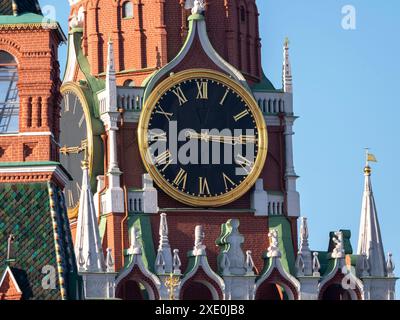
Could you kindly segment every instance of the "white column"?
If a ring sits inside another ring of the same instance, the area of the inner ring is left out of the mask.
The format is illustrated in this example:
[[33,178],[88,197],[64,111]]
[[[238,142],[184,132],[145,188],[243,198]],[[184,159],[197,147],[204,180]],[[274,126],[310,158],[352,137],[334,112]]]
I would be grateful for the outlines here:
[[289,115],[285,117],[285,130],[284,134],[285,138],[285,151],[286,161],[285,178],[286,182],[287,204],[287,211],[288,216],[293,216],[297,217],[300,216],[300,196],[297,191],[296,182],[298,178],[295,172],[293,156],[293,136],[294,134],[293,129],[293,125],[296,117]]

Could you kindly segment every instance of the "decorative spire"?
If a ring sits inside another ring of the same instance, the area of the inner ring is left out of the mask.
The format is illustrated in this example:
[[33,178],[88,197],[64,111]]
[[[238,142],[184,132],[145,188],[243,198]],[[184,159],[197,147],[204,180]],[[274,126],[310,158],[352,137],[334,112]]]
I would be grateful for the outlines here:
[[88,169],[88,164],[86,158],[82,163],[83,174],[78,217],[76,241],[75,244],[75,253],[78,258],[79,272],[103,272],[105,269],[104,256],[103,254],[97,216],[95,210],[93,198],[90,187]]
[[289,40],[290,39],[286,38],[284,43],[283,52],[283,72],[282,76],[283,84],[283,88],[284,92],[291,93],[293,92],[292,77],[291,65],[290,61],[289,50]]
[[320,272],[319,272],[321,267],[320,262],[318,256],[319,255],[318,252],[314,252],[313,255],[313,277],[320,277]]
[[309,236],[309,230],[307,220],[307,218],[303,217],[301,217],[300,234],[300,241],[299,254],[300,254],[303,261],[304,275],[309,276],[311,276],[312,272],[312,254],[310,249],[308,240]]
[[369,272],[372,277],[384,277],[386,274],[386,264],[381,235],[376,206],[371,183],[371,169],[368,162],[376,162],[376,158],[367,150],[366,157],[366,165],[364,169],[364,173],[365,177],[360,224],[358,246],[357,253],[360,255],[366,255],[369,263]]
[[394,271],[395,269],[395,265],[392,258],[392,253],[388,253],[387,266],[387,276],[392,278],[395,277]]
[[107,99],[106,103],[107,107],[110,111],[117,111],[117,89],[116,80],[115,59],[113,46],[113,42],[110,36],[108,43],[108,56],[107,60],[106,79],[106,89]]
[[112,255],[112,250],[111,248],[107,248],[106,264],[107,268],[107,272],[115,272],[115,266],[114,261]]
[[173,273],[176,275],[180,275],[181,273],[181,269],[180,269],[182,264],[179,255],[179,251],[178,249],[174,249],[173,252],[174,253],[173,260]]
[[[167,216],[165,213],[161,213],[160,218],[159,234],[160,238],[159,240],[158,255],[160,259],[159,263],[162,260],[165,271],[165,273],[171,273],[173,270],[173,261],[171,249],[168,237],[168,233],[169,233],[167,221]],[[157,260],[156,262],[156,269],[160,267],[160,263],[157,267]]]

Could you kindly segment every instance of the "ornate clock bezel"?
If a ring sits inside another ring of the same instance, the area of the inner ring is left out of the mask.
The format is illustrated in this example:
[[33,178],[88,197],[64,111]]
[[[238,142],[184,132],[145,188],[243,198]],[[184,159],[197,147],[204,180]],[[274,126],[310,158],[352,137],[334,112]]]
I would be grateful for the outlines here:
[[[242,86],[224,74],[216,71],[205,69],[189,69],[176,74],[172,74],[155,88],[144,103],[138,126],[138,139],[140,154],[144,165],[148,172],[156,183],[163,191],[176,200],[187,205],[198,207],[220,207],[229,204],[242,197],[255,183],[262,171],[267,157],[268,143],[268,138],[267,129],[263,114],[253,96]],[[148,126],[152,112],[157,103],[164,93],[172,87],[183,81],[197,78],[208,78],[220,82],[233,90],[241,96],[253,114],[259,133],[259,147],[257,157],[252,171],[238,187],[224,194],[212,197],[202,197],[189,195],[180,191],[169,184],[159,172],[154,165],[146,161],[149,147],[148,140]]]
[[[88,164],[89,176],[92,176],[93,168],[94,157],[93,146],[94,146],[93,139],[94,135],[93,130],[91,113],[87,99],[83,90],[78,84],[71,82],[63,84],[60,90],[61,95],[63,96],[69,92],[75,94],[78,98],[82,106],[85,117],[86,124],[87,148]],[[79,208],[79,199],[77,205],[73,208],[67,208],[68,216],[71,220],[77,217]]]

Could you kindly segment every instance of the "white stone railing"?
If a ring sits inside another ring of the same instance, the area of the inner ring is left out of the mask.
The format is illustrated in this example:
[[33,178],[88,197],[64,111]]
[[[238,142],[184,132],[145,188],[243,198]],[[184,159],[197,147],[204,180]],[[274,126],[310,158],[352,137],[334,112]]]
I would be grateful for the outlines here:
[[269,194],[268,192],[268,215],[284,215],[285,213],[284,195],[279,195]]
[[254,92],[255,98],[260,108],[264,115],[273,115],[281,113],[289,114],[293,112],[292,101],[292,95],[287,93],[279,92]]
[[137,111],[137,112],[141,111],[142,105],[143,100],[144,88],[138,87],[118,87],[117,90],[117,104],[118,108],[122,108],[126,111]]

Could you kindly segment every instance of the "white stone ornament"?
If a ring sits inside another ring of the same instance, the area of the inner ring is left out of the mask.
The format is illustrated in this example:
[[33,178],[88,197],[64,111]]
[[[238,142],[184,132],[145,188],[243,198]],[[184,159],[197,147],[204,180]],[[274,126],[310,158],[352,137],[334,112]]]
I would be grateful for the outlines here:
[[341,259],[345,257],[344,243],[343,238],[343,234],[341,231],[337,231],[332,239],[332,240],[335,244],[335,248],[333,250],[332,254],[332,258],[339,259]]
[[158,251],[155,264],[156,269],[156,273],[159,274],[165,274],[165,261],[162,250],[158,250]]
[[300,253],[299,251],[297,257],[295,264],[297,275],[299,277],[303,276],[305,275],[304,270],[305,272],[305,266],[301,251]]
[[193,254],[196,256],[205,255],[205,251],[206,247],[204,244],[205,235],[203,227],[199,225],[195,227],[195,246],[194,244]]
[[318,256],[318,252],[314,252],[313,255],[313,277],[320,277],[320,266],[321,268],[320,262]]
[[106,261],[107,272],[115,272],[115,266],[114,261],[112,255],[112,250],[111,248],[107,248],[107,252]]
[[142,253],[141,249],[142,249],[140,242],[139,235],[138,231],[137,231],[136,227],[132,227],[131,229],[130,238],[130,247],[128,250],[128,254],[133,255],[138,255]]
[[388,277],[392,277],[391,278],[395,277],[394,271],[395,269],[395,265],[392,258],[392,253],[388,253],[387,266],[387,271]]
[[245,265],[246,271],[246,275],[251,276],[255,275],[253,270],[255,266],[252,256],[252,251],[248,250],[246,252],[246,261]]
[[173,260],[173,273],[176,275],[181,275],[181,269],[180,269],[182,264],[179,255],[179,251],[178,249],[174,249],[173,252],[174,253]]
[[275,228],[268,233],[268,234],[270,245],[268,249],[267,256],[267,257],[271,258],[272,257],[281,257],[281,253],[278,246],[278,232]]
[[205,2],[204,0],[186,0],[185,5],[185,9],[189,10],[190,8],[192,14],[200,14],[204,12],[206,7]]

